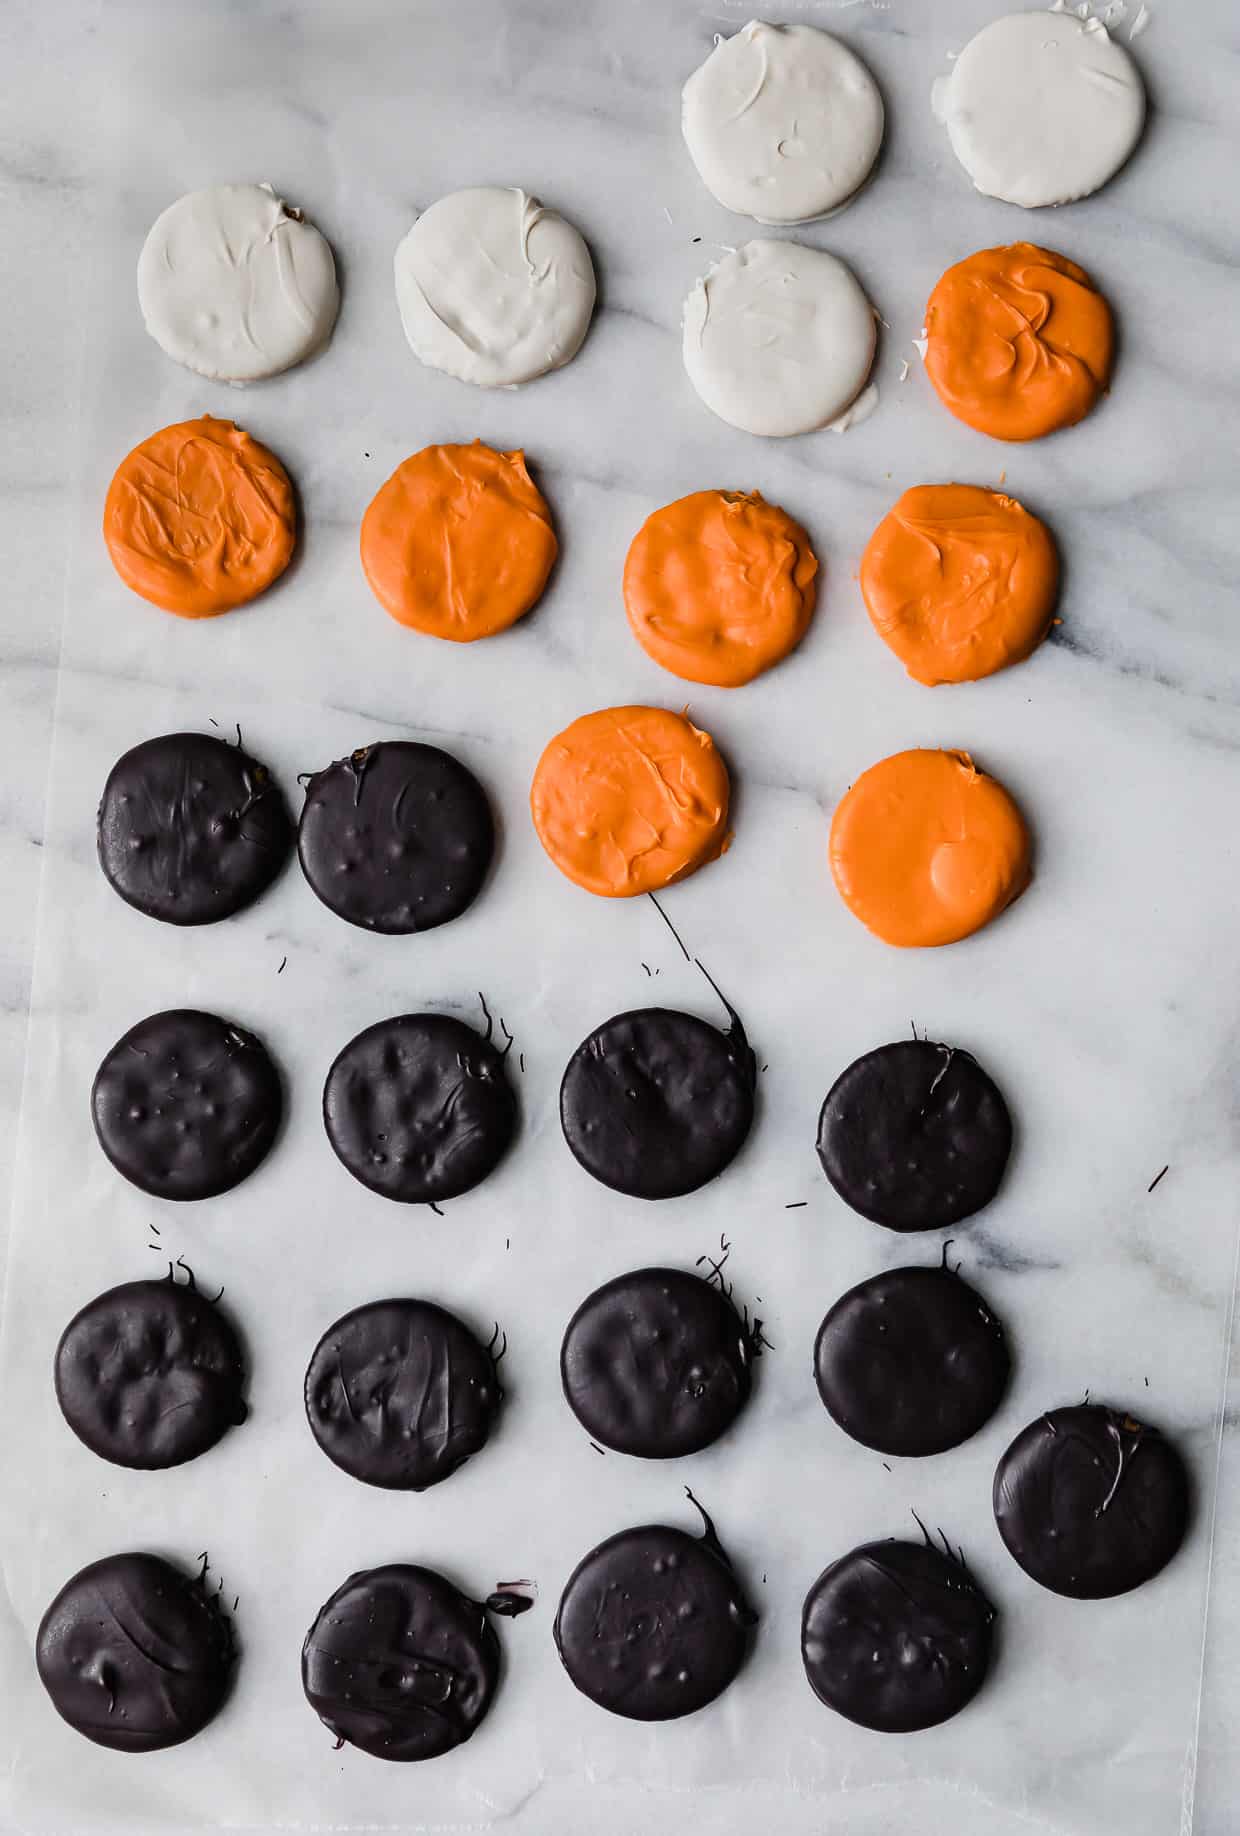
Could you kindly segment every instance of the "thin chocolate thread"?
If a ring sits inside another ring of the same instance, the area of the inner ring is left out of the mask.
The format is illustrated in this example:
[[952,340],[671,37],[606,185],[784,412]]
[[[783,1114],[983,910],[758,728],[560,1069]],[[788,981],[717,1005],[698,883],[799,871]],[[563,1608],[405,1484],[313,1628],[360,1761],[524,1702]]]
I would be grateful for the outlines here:
[[648,895],[679,947],[686,962],[693,960],[689,952],[679,934],[654,893],[650,891]]

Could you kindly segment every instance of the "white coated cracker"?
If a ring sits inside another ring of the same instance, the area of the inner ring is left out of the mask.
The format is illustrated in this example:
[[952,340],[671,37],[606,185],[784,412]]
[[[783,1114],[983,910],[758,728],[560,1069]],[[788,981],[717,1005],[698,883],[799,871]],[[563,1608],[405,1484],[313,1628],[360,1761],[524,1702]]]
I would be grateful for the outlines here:
[[465,189],[443,196],[420,216],[396,249],[394,266],[397,301],[406,338],[420,361],[457,378],[483,387],[511,387],[532,380],[568,362],[578,351],[590,323],[597,287],[588,247],[575,227],[520,189],[490,186]]
[[827,33],[806,25],[774,25],[753,20],[731,38],[717,39],[714,50],[686,82],[682,94],[682,132],[702,182],[724,207],[771,225],[810,221],[845,205],[867,181],[881,147],[884,127],[883,102],[869,70],[845,44]]
[[686,371],[703,402],[721,419],[745,431],[768,437],[811,432],[841,419],[863,391],[872,365],[876,341],[876,314],[851,269],[830,254],[785,240],[754,240],[726,256],[695,284],[684,305],[683,354]]
[[149,232],[139,258],[137,277],[139,302],[148,332],[169,356],[196,373],[215,380],[243,383],[273,376],[303,361],[328,341],[336,319],[339,297],[332,250],[320,232],[265,184],[227,184],[183,195],[160,215]]
[[933,84],[932,106],[947,129],[954,152],[979,192],[1028,208],[1067,203],[1094,193],[1120,169],[1139,140],[1145,116],[1145,93],[1140,73],[1128,52],[1111,38],[1101,20],[1056,9],[1005,16],[985,27],[962,50],[948,75]]

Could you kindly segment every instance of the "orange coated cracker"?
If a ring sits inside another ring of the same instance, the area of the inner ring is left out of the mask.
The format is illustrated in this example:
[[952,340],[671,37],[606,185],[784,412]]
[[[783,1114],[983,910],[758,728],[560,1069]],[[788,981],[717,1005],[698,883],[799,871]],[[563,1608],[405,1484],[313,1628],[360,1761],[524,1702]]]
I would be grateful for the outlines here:
[[728,688],[747,683],[782,660],[804,637],[814,610],[818,563],[805,530],[781,509],[764,501],[760,494],[703,490],[660,508],[647,519],[630,546],[624,570],[623,592],[630,625],[639,642],[656,663],[685,680]]
[[103,524],[105,540],[116,571],[132,590],[164,610],[185,618],[211,617],[249,602],[269,587],[289,565],[295,542],[295,504],[289,476],[275,455],[229,421],[205,416],[163,428],[130,452],[116,470],[106,496]]
[[495,634],[517,622],[540,598],[559,550],[549,507],[530,477],[522,451],[500,452],[476,440],[470,445],[432,445],[406,459],[379,490],[364,515],[360,537],[362,566],[375,596],[394,619],[423,633],[458,642],[469,642]]
[[1109,385],[1114,343],[1112,312],[1086,272],[1064,256],[1024,242],[977,252],[945,271],[931,294],[925,317],[925,367],[935,390],[952,413],[972,427],[1001,440],[1017,442],[1035,439],[1084,419]]
[[931,685],[980,679],[1029,656],[1046,635],[1053,617],[1059,578],[1058,551],[1047,527],[1009,496],[976,485],[919,485],[905,492],[876,528],[862,556],[859,579],[862,593],[874,627],[915,680]]
[[861,775],[837,806],[830,830],[830,864],[836,886],[849,909],[878,937],[897,947],[939,946],[957,941],[984,927],[1023,891],[1031,878],[1029,833],[1016,803],[999,783],[978,770],[966,752],[918,749],[886,757]]
[[693,725],[685,715],[654,707],[625,705],[580,716],[550,742],[537,765],[531,789],[531,814],[542,845],[555,865],[580,887],[603,897],[629,897],[663,888],[719,856],[728,845],[729,776],[710,736]]

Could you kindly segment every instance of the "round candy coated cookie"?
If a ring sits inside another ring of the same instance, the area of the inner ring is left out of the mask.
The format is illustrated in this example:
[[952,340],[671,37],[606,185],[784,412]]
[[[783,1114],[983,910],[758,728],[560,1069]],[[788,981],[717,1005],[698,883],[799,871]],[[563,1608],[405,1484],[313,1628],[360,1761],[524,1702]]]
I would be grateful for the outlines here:
[[715,1699],[733,1680],[745,1660],[756,1615],[747,1602],[730,1563],[703,1512],[707,1533],[697,1538],[670,1526],[651,1525],[625,1530],[607,1539],[584,1557],[566,1583],[553,1629],[560,1658],[576,1688],[605,1710],[638,1721],[665,1721],[693,1713]]
[[874,627],[914,679],[928,685],[976,680],[1027,658],[1046,636],[1052,622],[1060,579],[1056,545],[1047,527],[1009,496],[974,485],[921,485],[906,491],[872,534],[862,557],[858,580]]
[[146,238],[139,260],[137,279],[140,306],[148,332],[169,356],[197,373],[220,381],[245,382],[275,375],[313,355],[330,337],[338,311],[338,289],[331,246],[300,210],[289,206],[266,184],[230,184],[201,189],[181,197],[160,215]]
[[827,252],[789,241],[760,240],[727,254],[694,286],[684,305],[682,355],[688,377],[705,405],[727,424],[757,435],[778,437],[813,431],[842,420],[865,388],[873,362],[877,339],[875,312],[851,269]]
[[344,1167],[365,1186],[387,1198],[406,1203],[432,1203],[461,1195],[491,1173],[509,1147],[516,1125],[516,1099],[504,1068],[504,1055],[476,1030],[450,1016],[425,1013],[383,1020],[362,1031],[339,1054],[328,1073],[323,1094],[324,1123],[330,1143]]
[[490,1709],[499,1676],[500,1644],[482,1606],[466,1598],[439,1573],[419,1566],[394,1564],[353,1574],[326,1602],[305,1638],[302,1655],[302,1684],[308,1702],[332,1735],[376,1757],[401,1762],[433,1759],[468,1741]]
[[1190,1498],[1188,1474],[1177,1449],[1158,1432],[1124,1412],[1094,1403],[1048,1411],[1018,1434],[999,1462],[992,1492],[996,1524],[1011,1555],[1032,1578],[1051,1591],[1075,1598],[1104,1598],[1130,1591],[1155,1576],[1178,1551],[1188,1525]]
[[189,1010],[170,1010],[150,1016],[129,1030],[108,1053],[94,1079],[91,1101],[95,1133],[107,1157],[127,1180],[153,1196],[176,1201],[214,1197],[236,1186],[257,1168],[273,1144],[284,1109],[280,1076],[258,1037],[215,1015]]
[[715,1441],[734,1421],[750,1394],[754,1335],[720,1287],[688,1271],[649,1267],[612,1279],[587,1297],[571,1319],[562,1344],[560,1364],[564,1394],[578,1421],[592,1439],[617,1451],[648,1458],[668,1458],[693,1453]]
[[622,706],[581,716],[549,743],[540,759],[531,785],[531,815],[541,843],[553,863],[576,884],[602,897],[629,897],[661,889],[720,856],[729,844],[730,777],[710,735],[694,726],[685,715],[647,706]]
[[284,467],[274,454],[229,421],[206,416],[164,428],[146,439],[123,459],[111,481],[104,506],[104,536],[115,570],[133,591],[164,610],[190,619],[214,616],[250,602],[272,585],[290,563],[295,542],[296,517],[292,486]]
[[421,1491],[445,1479],[486,1444],[502,1395],[492,1355],[457,1317],[432,1303],[406,1298],[367,1303],[343,1316],[323,1335],[310,1361],[303,1388],[307,1418],[316,1442],[333,1463],[362,1483],[395,1490]]
[[652,513],[630,546],[624,569],[623,590],[630,627],[645,651],[660,665],[682,679],[725,687],[740,686],[771,668],[792,651],[807,631],[815,605],[818,564],[805,530],[779,507],[766,503],[758,492],[698,491]]
[[64,1586],[44,1614],[36,1639],[37,1670],[57,1712],[78,1732],[99,1745],[125,1752],[149,1752],[173,1746],[193,1737],[215,1716],[227,1696],[234,1657],[231,1629],[214,1593],[208,1594],[202,1574],[192,1578],[161,1558],[141,1552],[110,1556],[85,1567]]
[[850,1437],[880,1452],[901,1456],[928,1456],[956,1446],[977,1432],[998,1408],[1011,1368],[1003,1329],[980,1295],[945,1266],[889,1269],[857,1285],[835,1303],[822,1322],[815,1345],[815,1375],[821,1399],[834,1420]]
[[476,440],[470,445],[433,445],[406,459],[383,485],[367,509],[361,527],[361,564],[375,596],[397,622],[433,636],[464,643],[484,638],[511,626],[538,603],[559,550],[548,505],[530,477],[522,451],[500,452]]
[[147,740],[123,754],[110,771],[97,814],[98,859],[107,881],[126,902],[148,916],[173,924],[194,925],[225,919],[254,902],[279,873],[289,853],[293,831],[283,794],[267,769],[240,748],[208,734],[178,733]]
[[941,1724],[965,1708],[984,1682],[990,1660],[995,1612],[961,1561],[928,1545],[891,1540],[860,1545],[827,1568],[807,1594],[802,1617],[802,1655],[808,1680],[819,1700],[849,1720],[880,1732],[905,1733]]
[[938,946],[958,941],[985,926],[1022,893],[1031,880],[1031,837],[1015,802],[998,782],[978,770],[966,752],[920,749],[894,754],[864,772],[837,805],[830,831],[830,865],[837,888],[849,910],[879,938],[898,947]]
[[442,749],[415,742],[378,742],[330,765],[309,779],[298,830],[298,856],[307,881],[324,905],[349,922],[379,934],[406,934],[428,930],[460,916],[475,899],[486,877],[494,852],[494,823],[486,794],[470,770]]
[[884,120],[883,101],[867,68],[842,41],[809,25],[774,25],[756,19],[729,38],[717,38],[714,50],[685,84],[682,97],[682,128],[687,147],[704,184],[724,207],[774,225],[803,222],[839,209],[853,197],[869,176],[882,143]]
[[1145,119],[1145,91],[1130,52],[1109,36],[1101,17],[1051,9],[1018,13],[994,20],[970,39],[953,63],[951,75],[934,83],[932,95],[935,114],[946,126],[953,150],[978,192],[1028,208],[1068,203],[1097,191],[1122,167],[1137,143]]
[[991,1201],[1000,1185],[1012,1144],[1012,1121],[1001,1092],[972,1055],[960,1049],[924,1040],[903,1040],[876,1049],[855,1060],[838,1078],[825,1099],[819,1121],[817,1151],[825,1173],[840,1197],[864,1216],[891,1229],[908,1232],[942,1228],[961,1222]]
[[680,1196],[700,1187],[723,1171],[739,1151],[752,1125],[756,1079],[754,1057],[737,1016],[726,1034],[693,1015],[654,1007],[618,1015],[593,1031],[578,1047],[565,1070],[560,1093],[560,1119],[565,1138],[578,1163],[601,1183],[632,1196],[652,1200]]
[[1109,386],[1115,335],[1110,307],[1084,270],[1063,256],[1026,242],[977,252],[944,272],[931,295],[925,312],[925,368],[938,396],[955,416],[978,431],[1009,442],[1033,440],[1083,420]]
[[482,387],[509,387],[530,381],[572,360],[585,337],[595,304],[596,282],[588,248],[575,226],[522,190],[514,187],[484,186],[458,190],[439,199],[420,215],[395,252],[395,285],[401,320],[408,343],[422,363]]
[[73,1433],[97,1455],[120,1466],[149,1470],[175,1467],[209,1450],[231,1426],[246,1420],[245,1371],[236,1333],[216,1303],[171,1278],[129,1282],[99,1295],[79,1311],[63,1332],[55,1356],[55,1389],[62,1412]]

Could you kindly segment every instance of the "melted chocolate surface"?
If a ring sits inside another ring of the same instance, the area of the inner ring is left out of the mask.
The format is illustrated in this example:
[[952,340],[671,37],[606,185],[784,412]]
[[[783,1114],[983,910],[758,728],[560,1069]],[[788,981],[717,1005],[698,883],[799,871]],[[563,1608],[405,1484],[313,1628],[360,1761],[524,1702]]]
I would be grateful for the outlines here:
[[838,1425],[860,1443],[882,1452],[902,1456],[928,1456],[958,1445],[980,1429],[998,1407],[1007,1383],[1010,1361],[1003,1329],[980,1295],[947,1267],[908,1267],[885,1271],[857,1285],[838,1300],[824,1318],[815,1345],[815,1376],[823,1403]]
[[218,1306],[190,1286],[168,1279],[131,1281],[99,1295],[80,1310],[65,1329],[55,1354],[55,1391],[66,1422],[83,1443],[102,1458],[125,1467],[149,1470],[177,1466],[211,1449],[228,1429],[246,1419],[244,1364],[236,1332]]
[[364,1483],[389,1489],[421,1491],[443,1480],[486,1444],[502,1395],[491,1354],[458,1318],[441,1307],[420,1300],[396,1299],[371,1303],[347,1313],[324,1334],[311,1359],[304,1385],[306,1413],[315,1440],[335,1465]]
[[99,1745],[127,1752],[147,1752],[179,1744],[199,1732],[216,1715],[228,1692],[234,1655],[231,1627],[200,1577],[191,1577],[159,1557],[139,1552],[110,1556],[85,1567],[62,1588],[45,1613],[35,1641],[38,1673],[58,1713],[77,1731]]
[[726,1034],[690,1013],[651,1007],[617,1015],[593,1031],[575,1051],[565,1071],[560,1092],[560,1116],[565,1139],[578,1162],[600,1183],[629,1195],[652,1200],[680,1196],[701,1187],[724,1170],[739,1152],[754,1119],[755,1059],[737,1017]]
[[147,1017],[127,1032],[105,1057],[93,1084],[91,1103],[96,1135],[110,1162],[127,1179],[150,1195],[173,1200],[196,1200],[219,1195],[240,1183],[259,1166],[274,1142],[284,1107],[278,1070],[259,1038],[227,1020],[195,1010],[170,1010]]
[[1155,1576],[1174,1557],[1186,1533],[1191,1505],[1188,1472],[1176,1448],[1158,1432],[1124,1412],[1096,1403],[1051,1410],[1030,1423],[1007,1448],[996,1471],[992,1496],[996,1522],[1010,1554],[1033,1579],[1054,1592],[1076,1598],[1105,1598],[1132,1590]]
[[746,1656],[755,1619],[731,1565],[704,1513],[707,1531],[698,1539],[671,1526],[649,1525],[625,1530],[601,1543],[577,1565],[563,1592],[554,1627],[557,1649],[572,1681],[581,1692],[609,1712],[638,1721],[663,1721],[691,1714],[714,1700],[734,1680]]
[[975,1059],[963,1050],[921,1040],[903,1040],[866,1053],[843,1072],[828,1094],[819,1117],[818,1155],[829,1182],[846,1203],[866,1217],[895,1231],[910,1232],[950,1227],[989,1204],[999,1188],[1012,1145],[1012,1122],[1001,1092]]
[[825,1569],[806,1597],[802,1622],[802,1655],[809,1682],[821,1701],[855,1723],[882,1732],[908,1732],[941,1724],[964,1708],[982,1685],[989,1665],[995,1612],[960,1561],[926,1544],[892,1540],[868,1543],[853,1550]]
[[255,901],[282,868],[291,849],[292,827],[284,796],[266,768],[240,748],[208,734],[178,733],[147,740],[124,754],[110,771],[99,808],[97,831],[98,858],[106,879],[125,901],[150,917],[178,925],[199,925],[228,917]]
[[310,1704],[334,1736],[381,1759],[406,1762],[434,1758],[468,1741],[490,1709],[499,1677],[500,1645],[483,1607],[465,1597],[440,1574],[419,1566],[394,1564],[353,1574],[327,1601],[306,1636],[302,1656],[303,1689]]
[[388,741],[365,747],[314,775],[308,784],[298,831],[298,855],[305,877],[320,900],[346,921],[378,933],[405,934],[431,929],[458,917],[472,903],[483,885],[494,851],[494,823],[486,794],[473,774],[449,753],[423,743]]
[[713,1442],[729,1427],[746,1402],[751,1388],[752,1335],[721,1288],[690,1272],[666,1268],[647,1268],[617,1277],[586,1297],[568,1325],[561,1351],[561,1376],[565,1397],[588,1436],[614,1450],[646,1458],[667,1458],[694,1452]]
[[435,1202],[455,1197],[474,1187],[492,1171],[508,1149],[516,1128],[517,1106],[501,1052],[473,1028],[447,1015],[424,1013],[384,1020],[359,1033],[341,1052],[328,1073],[323,1096],[324,1123],[330,1143],[347,1171],[370,1189],[398,1202]]

